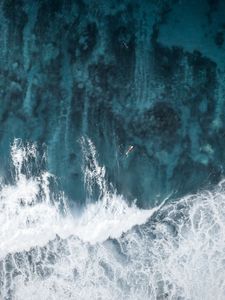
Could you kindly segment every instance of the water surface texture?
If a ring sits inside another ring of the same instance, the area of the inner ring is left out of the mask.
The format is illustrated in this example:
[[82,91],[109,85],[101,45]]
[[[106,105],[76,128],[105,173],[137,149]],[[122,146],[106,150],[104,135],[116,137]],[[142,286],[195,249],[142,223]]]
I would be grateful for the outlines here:
[[[177,196],[192,192],[219,181],[224,173],[224,121],[225,77],[224,73],[225,55],[224,37],[225,23],[225,3],[221,0],[197,1],[193,0],[167,1],[160,0],[126,1],[111,0],[107,1],[19,1],[6,0],[1,2],[0,9],[0,65],[1,69],[0,88],[1,103],[0,110],[0,144],[2,172],[5,172],[10,143],[14,137],[47,144],[49,169],[60,178],[64,189],[71,199],[80,203],[86,201],[82,183],[80,137],[86,135],[91,138],[98,150],[99,158],[107,168],[107,173],[117,189],[131,200],[138,199],[138,204],[143,207],[148,207],[163,199],[170,194]],[[124,155],[130,145],[134,145],[134,149],[127,159]]]
[[219,0],[48,0],[1,0],[0,5],[0,300],[151,300],[225,300],[225,70],[225,0]]

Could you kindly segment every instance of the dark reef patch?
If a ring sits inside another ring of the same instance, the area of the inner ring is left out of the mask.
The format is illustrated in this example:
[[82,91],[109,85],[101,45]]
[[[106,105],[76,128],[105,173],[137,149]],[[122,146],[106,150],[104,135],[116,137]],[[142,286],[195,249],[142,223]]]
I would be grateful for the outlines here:
[[[209,27],[206,33],[204,26],[196,26],[193,31],[188,23],[188,39],[195,43],[189,48],[179,40],[171,41],[169,35],[161,33],[173,26],[179,37],[183,20],[187,17],[187,4],[194,7],[194,1],[116,1],[55,1],[51,2],[44,0],[28,2],[21,1],[5,0],[2,5],[0,56],[0,94],[1,98],[0,115],[1,130],[0,135],[0,161],[3,173],[9,146],[15,136],[47,144],[49,159],[48,163],[50,171],[60,178],[63,187],[69,198],[82,205],[85,199],[81,168],[81,153],[79,140],[82,135],[90,136],[97,148],[100,162],[106,166],[108,176],[119,192],[124,194],[129,200],[138,199],[138,204],[143,207],[149,207],[175,191],[177,196],[193,192],[204,186],[216,183],[224,174],[225,153],[224,134],[225,123],[224,72],[224,63],[218,61],[218,54],[222,57],[224,49],[223,6],[222,1],[203,0],[199,4],[200,10],[194,10],[191,18],[196,25],[200,24],[204,14],[204,21]],[[208,42],[210,46],[204,53],[198,43],[199,39]],[[125,154],[130,144],[135,148],[127,157]]]

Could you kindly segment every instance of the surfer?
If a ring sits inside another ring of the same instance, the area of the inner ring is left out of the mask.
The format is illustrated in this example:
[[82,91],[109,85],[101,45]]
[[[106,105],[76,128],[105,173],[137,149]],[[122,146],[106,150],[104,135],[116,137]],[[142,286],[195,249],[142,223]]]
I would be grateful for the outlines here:
[[134,146],[132,145],[130,145],[128,149],[125,154],[126,154],[127,157],[129,153],[134,150]]

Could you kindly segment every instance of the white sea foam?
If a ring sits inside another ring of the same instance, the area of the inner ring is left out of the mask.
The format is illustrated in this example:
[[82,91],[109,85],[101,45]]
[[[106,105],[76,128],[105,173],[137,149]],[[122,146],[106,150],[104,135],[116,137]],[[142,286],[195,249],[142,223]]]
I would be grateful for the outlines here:
[[[150,210],[140,210],[135,205],[131,206],[108,185],[105,179],[105,169],[98,164],[94,147],[90,140],[82,140],[84,150],[84,163],[89,163],[84,166],[89,201],[79,218],[72,216],[62,193],[51,192],[50,183],[55,178],[44,170],[33,176],[29,164],[37,155],[37,151],[29,145],[23,145],[16,141],[12,148],[12,157],[15,169],[15,183],[1,186],[0,197],[0,294],[3,299],[31,300],[70,299],[86,300],[93,299],[128,299],[132,300],[145,299],[204,299],[211,300],[225,298],[225,182],[221,182],[213,191],[185,197],[172,203]],[[98,190],[97,202],[91,203],[90,199],[95,194],[94,189]]]
[[[56,234],[63,238],[67,237],[73,234],[84,240],[92,243],[101,242],[110,237],[118,237],[135,225],[145,223],[155,210],[140,210],[134,205],[129,207],[122,197],[116,194],[112,194],[107,190],[105,181],[104,174],[100,175],[96,174],[96,169],[101,169],[96,160],[94,152],[95,168],[92,170],[85,169],[90,182],[97,178],[102,192],[100,197],[96,203],[88,203],[81,216],[74,218],[71,214],[66,203],[66,199],[62,193],[58,193],[58,199],[52,198],[51,192],[49,187],[50,181],[53,177],[49,172],[43,171],[37,176],[31,176],[29,168],[29,163],[30,159],[36,159],[37,152],[34,145],[24,145],[17,139],[12,146],[12,150],[11,154],[15,173],[15,183],[2,186],[0,193],[0,238],[1,242],[0,251],[0,259],[9,253],[19,251],[28,250],[32,247],[37,246],[44,246],[49,241],[54,239]],[[64,215],[61,214],[60,207],[64,209]],[[22,168],[24,168],[25,174],[23,173]],[[91,149],[94,151],[93,144]]]
[[[137,208],[135,204],[128,206],[122,196],[117,194],[114,190],[110,190],[105,178],[105,168],[100,166],[96,158],[97,154],[94,146],[90,139],[86,138],[82,138],[81,143],[83,151],[84,168],[83,168],[85,183],[87,194],[88,203],[80,219],[77,220],[74,233],[83,240],[93,243],[96,242],[102,242],[108,238],[116,238],[120,237],[122,233],[127,231],[135,225],[139,225],[145,223],[150,216],[157,210],[161,207],[160,206],[149,210],[142,210]],[[93,190],[95,186],[99,192],[98,201],[94,203],[89,202],[93,197]]]

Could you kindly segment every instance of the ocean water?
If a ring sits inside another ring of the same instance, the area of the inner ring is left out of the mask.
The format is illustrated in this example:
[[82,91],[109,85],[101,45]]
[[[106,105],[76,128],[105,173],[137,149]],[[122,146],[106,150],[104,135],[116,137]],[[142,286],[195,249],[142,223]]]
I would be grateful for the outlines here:
[[[10,146],[15,138],[46,145],[48,149],[48,170],[59,178],[65,192],[70,199],[81,207],[86,200],[82,174],[80,138],[86,135],[91,138],[97,149],[100,162],[106,167],[108,179],[112,182],[120,194],[124,195],[131,202],[136,199],[139,207],[148,208],[158,204],[171,194],[176,198],[195,192],[202,188],[211,188],[224,178],[225,148],[224,143],[225,75],[225,51],[224,34],[225,2],[221,0],[158,0],[122,0],[95,1],[83,0],[65,0],[50,2],[48,0],[16,1],[5,0],[0,3],[0,100],[0,172],[7,177],[7,168]],[[131,144],[134,148],[126,158],[125,154]]]
[[[36,146],[16,139],[11,147],[11,166],[12,180],[1,184],[0,197],[0,237],[1,241],[0,256],[0,295],[1,299],[132,299],[223,299],[225,294],[225,245],[224,241],[225,219],[225,182],[220,182],[213,191],[206,191],[171,201],[167,198],[160,206],[146,210],[138,208],[135,204],[129,205],[125,198],[116,192],[112,185],[108,186],[105,180],[105,168],[98,163],[96,150],[91,140],[86,138],[81,141],[84,152],[84,176],[89,199],[81,212],[73,212],[63,192],[57,188],[57,179],[45,169],[39,168],[47,157],[38,155]],[[98,186],[98,198],[91,200],[94,186]]]
[[0,5],[0,300],[115,300],[120,299],[143,300],[218,300],[225,299],[225,60],[225,0],[99,0],[1,0]]

